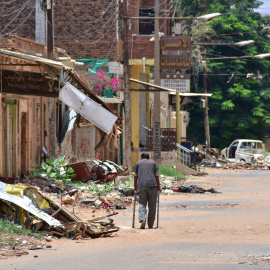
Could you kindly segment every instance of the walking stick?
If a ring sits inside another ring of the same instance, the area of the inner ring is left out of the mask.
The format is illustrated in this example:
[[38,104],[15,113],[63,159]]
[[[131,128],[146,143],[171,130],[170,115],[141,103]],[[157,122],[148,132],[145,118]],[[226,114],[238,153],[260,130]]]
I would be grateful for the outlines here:
[[136,191],[134,191],[134,202],[133,211],[133,215],[132,228],[136,227],[135,226],[135,215],[136,201]]
[[159,226],[159,201],[160,195],[159,197],[160,193],[158,190],[157,203],[157,229]]

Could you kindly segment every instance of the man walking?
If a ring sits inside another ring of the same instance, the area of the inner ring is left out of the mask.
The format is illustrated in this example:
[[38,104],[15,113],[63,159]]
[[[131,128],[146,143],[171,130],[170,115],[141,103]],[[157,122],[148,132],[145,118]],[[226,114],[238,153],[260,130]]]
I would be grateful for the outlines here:
[[161,191],[158,173],[158,167],[157,163],[153,160],[149,158],[149,154],[142,153],[141,158],[136,164],[134,168],[134,174],[135,172],[134,181],[134,191],[139,194],[139,221],[141,224],[140,228],[145,229],[147,213],[146,207],[148,202],[148,215],[147,222],[149,228],[153,228],[154,220],[155,222],[156,207],[157,197],[158,191]]

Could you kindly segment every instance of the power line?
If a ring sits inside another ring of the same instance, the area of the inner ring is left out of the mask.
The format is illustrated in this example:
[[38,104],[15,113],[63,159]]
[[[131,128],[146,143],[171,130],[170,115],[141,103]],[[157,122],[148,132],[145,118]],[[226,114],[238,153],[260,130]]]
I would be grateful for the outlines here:
[[[146,8],[148,7],[144,8],[145,9],[150,9],[148,10],[155,9],[157,7],[161,7],[163,4],[167,2],[167,0],[163,1],[165,2],[160,3],[160,4],[153,7]],[[128,4],[128,8],[130,6],[134,8],[139,9],[139,6],[135,6],[131,4]]]
[[[91,24],[96,22],[106,15],[106,14],[110,8],[114,1],[114,0],[111,1],[111,2],[105,11],[103,12],[102,13],[98,18],[92,21],[84,22],[79,20],[75,17],[69,12],[65,9],[66,13],[70,15],[68,16],[71,16],[74,20],[80,22],[78,23],[87,24]],[[57,9],[59,10],[58,6]]]
[[109,52],[106,57],[107,60],[114,46],[115,42],[117,38],[117,34],[116,32],[115,38],[113,42]]
[[[104,28],[111,20],[115,15],[117,12],[117,10],[116,10],[103,26],[97,30],[92,32],[88,32],[88,30],[86,31],[82,31],[78,28],[76,27],[72,24],[70,25],[74,28],[79,32],[83,34],[93,34],[98,32]],[[62,11],[57,8],[55,8],[59,10],[66,20],[67,22],[68,20],[62,12]],[[64,24],[59,23],[62,25]]]
[[12,1],[4,2],[0,2],[0,4],[9,4],[17,1],[15,0],[10,0]]
[[[2,11],[6,13],[10,11],[10,10],[14,10],[14,6],[12,6],[8,8],[2,8],[3,10]],[[18,11],[20,11],[18,10],[22,7],[19,8],[11,13],[6,15],[0,15],[0,17],[6,17],[11,15]]]
[[[9,33],[13,33],[15,31],[20,27],[22,26],[32,13],[35,8],[35,6],[25,20],[23,20],[23,22],[17,27],[13,30],[8,33],[7,33],[3,35],[2,34],[15,19],[19,18],[19,15],[25,13],[28,7],[33,0],[28,0],[19,10],[18,14],[14,17],[13,18],[3,29],[0,34],[0,36],[8,35]],[[26,8],[23,12],[23,10],[26,6]]]

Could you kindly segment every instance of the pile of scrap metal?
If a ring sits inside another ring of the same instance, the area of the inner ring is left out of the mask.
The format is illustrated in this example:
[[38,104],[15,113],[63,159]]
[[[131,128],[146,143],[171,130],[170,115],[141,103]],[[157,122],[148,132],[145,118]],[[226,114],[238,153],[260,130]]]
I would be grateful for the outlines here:
[[127,174],[127,170],[123,167],[120,166],[113,162],[108,160],[104,161],[101,161],[97,159],[93,159],[91,160],[87,160],[71,163],[70,163],[66,166],[73,168],[74,170],[74,175],[72,179],[72,181],[77,181],[84,182],[95,181],[95,183],[109,182],[115,180],[116,177],[120,175],[125,175]]
[[119,230],[119,228],[114,226],[113,220],[109,218],[108,221],[100,222],[108,217],[103,216],[87,222],[80,219],[75,215],[68,211],[56,202],[42,193],[36,187],[21,185],[11,185],[0,182],[0,218],[16,223],[14,224],[24,225],[25,227],[33,232],[45,232],[58,237],[65,237],[75,239],[78,237],[87,237],[96,238],[100,236],[110,234]]

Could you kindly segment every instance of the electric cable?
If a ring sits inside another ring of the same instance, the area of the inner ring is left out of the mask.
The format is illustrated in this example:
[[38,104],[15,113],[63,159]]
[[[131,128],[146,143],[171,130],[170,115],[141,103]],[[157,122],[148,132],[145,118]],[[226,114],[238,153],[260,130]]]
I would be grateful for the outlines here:
[[[112,15],[102,27],[97,30],[92,32],[88,32],[88,30],[84,31],[82,31],[78,28],[76,27],[72,24],[70,25],[74,28],[79,32],[83,34],[93,34],[98,32],[104,28],[111,20],[115,15],[117,12],[117,11],[116,9]],[[55,8],[59,10],[66,20],[67,22],[68,20],[62,12],[62,11],[57,8]]]
[[[168,1],[166,0],[165,1],[153,7],[145,8],[143,9],[154,9],[159,6],[159,7]],[[129,4],[127,5],[137,9],[140,7],[136,6],[135,6],[131,4]]]
[[10,12],[12,13],[6,14],[7,13],[11,10],[14,10],[14,6],[12,6],[8,8],[2,8],[2,11],[7,15],[0,15],[0,17],[6,17],[11,15],[18,11],[19,11],[20,8],[16,9],[17,10]]
[[115,42],[117,38],[117,31],[113,42],[109,52],[108,53],[106,57],[106,61],[107,60],[115,44]]
[[15,0],[10,0],[12,1],[4,2],[0,2],[0,4],[9,4],[17,1]]
[[[89,44],[94,44],[100,41],[103,37],[107,35],[108,31],[111,29],[114,24],[115,20],[116,22],[117,17],[116,16],[112,23],[103,35],[98,39],[93,42],[82,42],[80,43]],[[74,40],[75,40],[73,37],[71,38]],[[63,43],[63,42],[59,42],[59,43]],[[71,36],[70,33],[69,36]],[[64,43],[68,43],[66,42],[64,42]],[[76,42],[77,44],[77,39]],[[110,42],[112,42],[111,40]],[[60,24],[61,26],[61,23]]]
[[[207,76],[230,76],[233,74],[220,74],[216,73],[216,74],[207,73]],[[245,76],[246,78],[247,74],[248,73],[241,74],[233,73],[234,76]],[[267,73],[263,74],[259,74],[262,76],[266,76],[270,74],[270,73]],[[203,73],[199,73],[198,76],[202,76],[204,75]],[[254,74],[254,77],[256,77],[256,74]]]
[[[162,8],[166,10],[166,8],[171,5],[171,6],[168,10],[169,11],[164,11],[164,13],[159,17],[163,17],[164,16],[172,9],[172,5],[171,4],[174,2],[172,1],[171,1],[164,7]],[[150,13],[141,12],[144,14],[148,15]],[[131,15],[130,12],[129,15]],[[148,17],[147,15],[146,17]],[[153,15],[154,17],[154,14]]]
[[[18,14],[14,17],[13,18],[8,24],[4,26],[3,30],[0,32],[0,36],[4,36],[2,34],[14,20],[19,18],[19,15],[23,14],[24,13],[25,13],[28,8],[29,5],[30,7],[30,3],[34,1],[32,0],[28,0],[19,10]],[[15,30],[8,32],[11,33],[15,31],[20,27],[21,27],[21,26],[26,20],[24,20],[23,23],[20,24],[19,27],[18,26]],[[27,16],[27,20],[32,13],[33,11],[33,8],[30,15]],[[26,6],[26,8],[23,12],[23,10]],[[5,35],[7,35],[6,33]],[[35,10],[35,7],[34,8]]]
[[110,8],[114,1],[114,0],[111,1],[111,2],[105,11],[103,12],[102,13],[98,18],[92,21],[84,22],[79,20],[75,17],[69,12],[66,10],[65,10],[67,14],[73,18],[74,20],[80,22],[78,23],[87,24],[91,24],[96,22],[106,15],[106,14]]
[[8,33],[2,35],[0,36],[5,36],[9,35],[9,34],[14,32],[20,28],[26,21],[28,19],[35,9],[35,7],[33,7],[33,8],[26,18],[25,18],[21,24],[13,30]]

